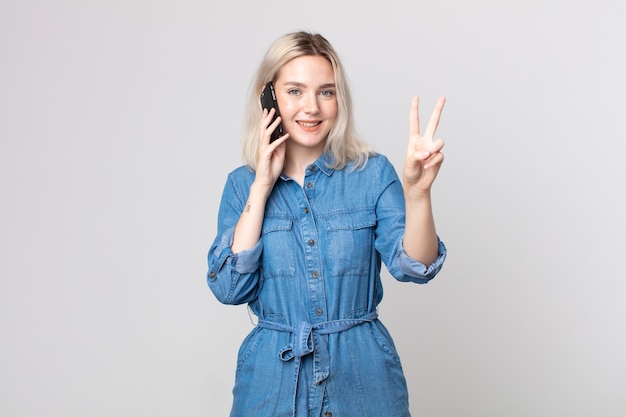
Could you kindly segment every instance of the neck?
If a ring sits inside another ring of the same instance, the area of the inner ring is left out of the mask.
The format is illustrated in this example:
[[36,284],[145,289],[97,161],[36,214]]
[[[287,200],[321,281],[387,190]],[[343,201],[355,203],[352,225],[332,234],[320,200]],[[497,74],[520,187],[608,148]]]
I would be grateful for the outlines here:
[[324,150],[317,150],[314,152],[310,149],[305,150],[308,152],[299,152],[299,149],[290,149],[288,148],[285,162],[283,170],[284,174],[296,180],[301,186],[303,183],[305,174],[307,167],[318,159],[322,154]]

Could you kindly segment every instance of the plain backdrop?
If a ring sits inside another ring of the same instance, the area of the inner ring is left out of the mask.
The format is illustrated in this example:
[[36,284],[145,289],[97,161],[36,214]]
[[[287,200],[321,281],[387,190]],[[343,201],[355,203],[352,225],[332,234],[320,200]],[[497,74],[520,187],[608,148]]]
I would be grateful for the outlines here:
[[206,285],[206,253],[215,235],[217,207],[227,172],[239,165],[244,104],[252,75],[271,40],[287,32],[302,29],[323,33],[339,51],[352,86],[357,126],[361,135],[400,169],[407,140],[409,106],[412,95],[420,95],[424,122],[441,94],[448,98],[438,133],[446,141],[444,165],[433,191],[438,231],[450,251],[447,262],[437,279],[423,286],[396,282],[384,271],[385,296],[379,314],[394,336],[408,379],[413,415],[427,417],[481,417],[626,416],[626,305],[625,80],[626,7],[624,2],[560,0],[325,1],[1,0],[0,11],[0,415],[9,417],[228,416],[237,350],[244,336],[253,328],[245,306],[219,305]]

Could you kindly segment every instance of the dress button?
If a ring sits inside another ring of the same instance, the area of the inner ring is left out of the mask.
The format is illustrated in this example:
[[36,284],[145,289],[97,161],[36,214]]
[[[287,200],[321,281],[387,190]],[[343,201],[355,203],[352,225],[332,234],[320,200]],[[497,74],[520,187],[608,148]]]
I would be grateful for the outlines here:
[[312,189],[312,184],[311,182],[307,182],[306,185],[306,187],[310,189],[311,187]]
[[316,310],[316,315],[321,316],[323,314],[323,310],[319,308],[317,309]]
[[315,171],[315,169],[316,169],[314,165],[310,165],[312,166],[309,166],[308,170],[311,172]]
[[332,417],[332,412],[328,411],[325,413],[325,417]]
[[209,278],[214,278],[216,277],[216,273],[213,271],[211,271],[209,275],[211,277]]
[[310,239],[308,242],[309,245],[312,246],[316,243],[315,242],[313,239]]
[[308,214],[309,212],[309,211],[308,207],[305,207],[303,211],[304,211],[305,214]]
[[314,278],[318,278],[319,277],[319,273],[316,271],[315,270],[312,274],[313,279]]

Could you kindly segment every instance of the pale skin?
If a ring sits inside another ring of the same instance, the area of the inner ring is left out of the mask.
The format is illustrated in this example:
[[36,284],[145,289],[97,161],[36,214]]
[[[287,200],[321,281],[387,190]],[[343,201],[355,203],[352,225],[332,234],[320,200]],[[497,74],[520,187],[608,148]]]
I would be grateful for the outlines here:
[[[322,57],[299,57],[284,65],[276,81],[277,97],[286,134],[270,144],[270,135],[282,120],[278,118],[275,122],[270,124],[274,111],[263,113],[255,179],[251,186],[248,200],[235,228],[235,234],[231,249],[235,253],[252,248],[258,241],[261,233],[266,202],[277,179],[282,172],[302,184],[307,166],[321,156],[328,133],[336,117],[337,106],[334,94],[334,78],[330,64]],[[443,96],[439,99],[423,134],[420,129],[419,114],[419,97],[413,97],[409,115],[409,139],[402,174],[403,187],[406,203],[406,221],[403,245],[408,256],[426,265],[432,264],[438,257],[438,245],[431,200],[431,188],[443,161],[443,140],[434,138],[445,102]],[[320,126],[311,127],[313,121]]]
[[261,234],[265,205],[275,182],[283,169],[285,157],[286,143],[289,133],[287,133],[272,143],[269,143],[271,132],[273,132],[281,120],[279,116],[274,123],[269,124],[274,113],[273,108],[269,113],[265,109],[262,124],[260,144],[257,156],[257,165],[255,179],[251,187],[246,205],[236,225],[231,250],[235,253],[252,248],[258,241]]
[[412,101],[409,119],[409,138],[406,156],[402,172],[403,185],[406,202],[406,223],[403,243],[406,253],[412,258],[421,262],[426,265],[430,265],[438,258],[438,245],[431,200],[431,188],[444,159],[441,150],[445,144],[442,139],[433,140],[445,102],[445,97],[439,98],[423,135],[420,130],[419,113],[419,97],[414,97]]

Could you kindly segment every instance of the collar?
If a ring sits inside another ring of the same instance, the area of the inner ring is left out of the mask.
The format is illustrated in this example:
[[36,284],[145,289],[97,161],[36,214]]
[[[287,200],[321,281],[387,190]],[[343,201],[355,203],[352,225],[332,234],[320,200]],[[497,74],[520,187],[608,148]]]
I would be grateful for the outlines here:
[[333,161],[332,157],[329,153],[324,153],[312,164],[311,165],[315,166],[315,167],[328,176],[332,175],[335,169],[333,168],[329,168],[329,166]]
[[[310,170],[310,167],[314,167],[329,177],[334,173],[335,169],[328,166],[333,162],[332,156],[327,153],[323,153],[317,160],[312,163],[308,165],[307,170]],[[281,173],[280,178],[283,180],[287,180],[290,178],[283,173]]]

